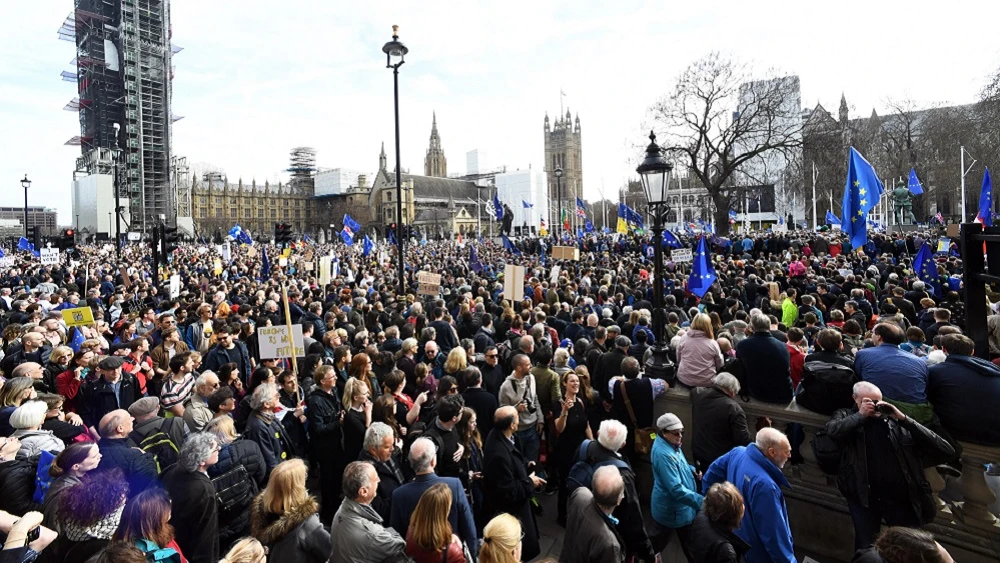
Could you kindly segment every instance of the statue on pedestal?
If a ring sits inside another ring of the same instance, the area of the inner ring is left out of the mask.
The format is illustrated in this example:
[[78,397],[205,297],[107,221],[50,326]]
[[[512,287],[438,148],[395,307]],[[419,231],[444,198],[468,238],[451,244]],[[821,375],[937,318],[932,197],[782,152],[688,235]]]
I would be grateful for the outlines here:
[[503,235],[509,236],[512,228],[513,214],[511,208],[505,203],[503,206],[503,214],[502,218],[501,231]]
[[912,211],[912,196],[905,182],[901,180],[896,183],[896,187],[892,190],[891,195],[893,207],[893,214],[898,225],[906,224],[904,220],[905,216],[909,218],[909,224],[916,224],[915,216]]

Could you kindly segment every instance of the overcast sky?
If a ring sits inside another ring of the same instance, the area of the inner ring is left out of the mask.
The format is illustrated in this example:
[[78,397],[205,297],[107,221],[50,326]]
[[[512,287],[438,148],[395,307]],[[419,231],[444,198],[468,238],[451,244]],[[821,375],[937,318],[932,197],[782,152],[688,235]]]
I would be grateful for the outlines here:
[[[641,159],[632,147],[644,140],[640,126],[648,109],[684,67],[713,50],[725,51],[762,69],[775,68],[801,77],[803,106],[821,104],[835,113],[842,91],[856,115],[884,110],[887,100],[909,98],[920,104],[974,102],[988,75],[1000,66],[1000,41],[992,30],[1000,12],[999,2],[955,0],[926,10],[899,0],[850,0],[834,3],[779,1],[639,2],[522,1],[488,2],[349,2],[341,0],[173,0],[172,7],[173,42],[185,49],[175,57],[174,113],[186,117],[174,125],[174,152],[194,163],[208,163],[243,181],[284,178],[291,147],[314,146],[320,166],[375,172],[381,142],[394,162],[392,74],[380,49],[396,23],[410,52],[400,74],[402,167],[421,174],[434,109],[450,174],[465,172],[465,152],[478,148],[488,153],[491,164],[512,169],[543,166],[543,118],[560,112],[560,90],[566,93],[563,104],[580,117],[583,133],[584,192],[588,199],[598,199],[601,188],[611,197]],[[26,172],[33,182],[28,203],[58,208],[61,225],[71,223],[70,181],[79,148],[63,144],[80,131],[76,114],[61,109],[77,92],[74,84],[59,80],[76,53],[73,43],[58,40],[56,32],[74,5],[70,0],[7,1],[0,44],[0,205],[24,205],[19,181]]]

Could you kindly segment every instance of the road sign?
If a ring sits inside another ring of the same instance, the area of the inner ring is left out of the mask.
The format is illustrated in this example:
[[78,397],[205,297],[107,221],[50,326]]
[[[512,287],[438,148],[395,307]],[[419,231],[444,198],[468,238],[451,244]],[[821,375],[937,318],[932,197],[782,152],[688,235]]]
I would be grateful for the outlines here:
[[90,307],[78,307],[80,308],[65,309],[61,311],[65,324],[69,327],[90,325],[94,323],[93,312]]
[[[284,358],[292,357],[292,347],[289,342],[287,326],[258,327],[258,340],[261,359]],[[294,343],[294,356],[299,357],[306,356],[302,333],[302,328],[300,324],[294,324],[292,328],[292,339]]]
[[60,262],[59,251],[57,248],[41,248],[40,253],[41,261],[42,265],[48,265],[57,264]]
[[670,258],[674,263],[687,262],[691,262],[693,259],[693,254],[691,249],[672,249]]

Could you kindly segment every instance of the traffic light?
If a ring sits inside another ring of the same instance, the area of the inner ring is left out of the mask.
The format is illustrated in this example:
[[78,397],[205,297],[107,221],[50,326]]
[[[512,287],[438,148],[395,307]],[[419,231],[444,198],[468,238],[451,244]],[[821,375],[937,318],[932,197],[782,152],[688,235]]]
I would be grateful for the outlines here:
[[179,241],[178,228],[175,226],[162,225],[163,241],[163,252],[165,257],[168,256],[178,249]]
[[57,242],[57,247],[61,250],[71,250],[75,248],[75,230],[71,228],[63,230],[60,238]]
[[280,246],[293,242],[292,225],[285,223],[275,223],[275,233],[274,235],[275,243]]

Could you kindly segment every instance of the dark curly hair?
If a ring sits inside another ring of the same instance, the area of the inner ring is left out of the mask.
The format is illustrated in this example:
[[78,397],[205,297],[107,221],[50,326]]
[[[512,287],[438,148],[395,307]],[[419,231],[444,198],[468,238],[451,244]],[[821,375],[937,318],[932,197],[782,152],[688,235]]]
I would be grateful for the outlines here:
[[115,511],[125,503],[128,490],[128,485],[123,473],[120,469],[115,468],[111,470],[89,472],[82,477],[80,483],[64,491],[59,507],[58,516],[60,520],[71,521],[84,526],[93,525]]

